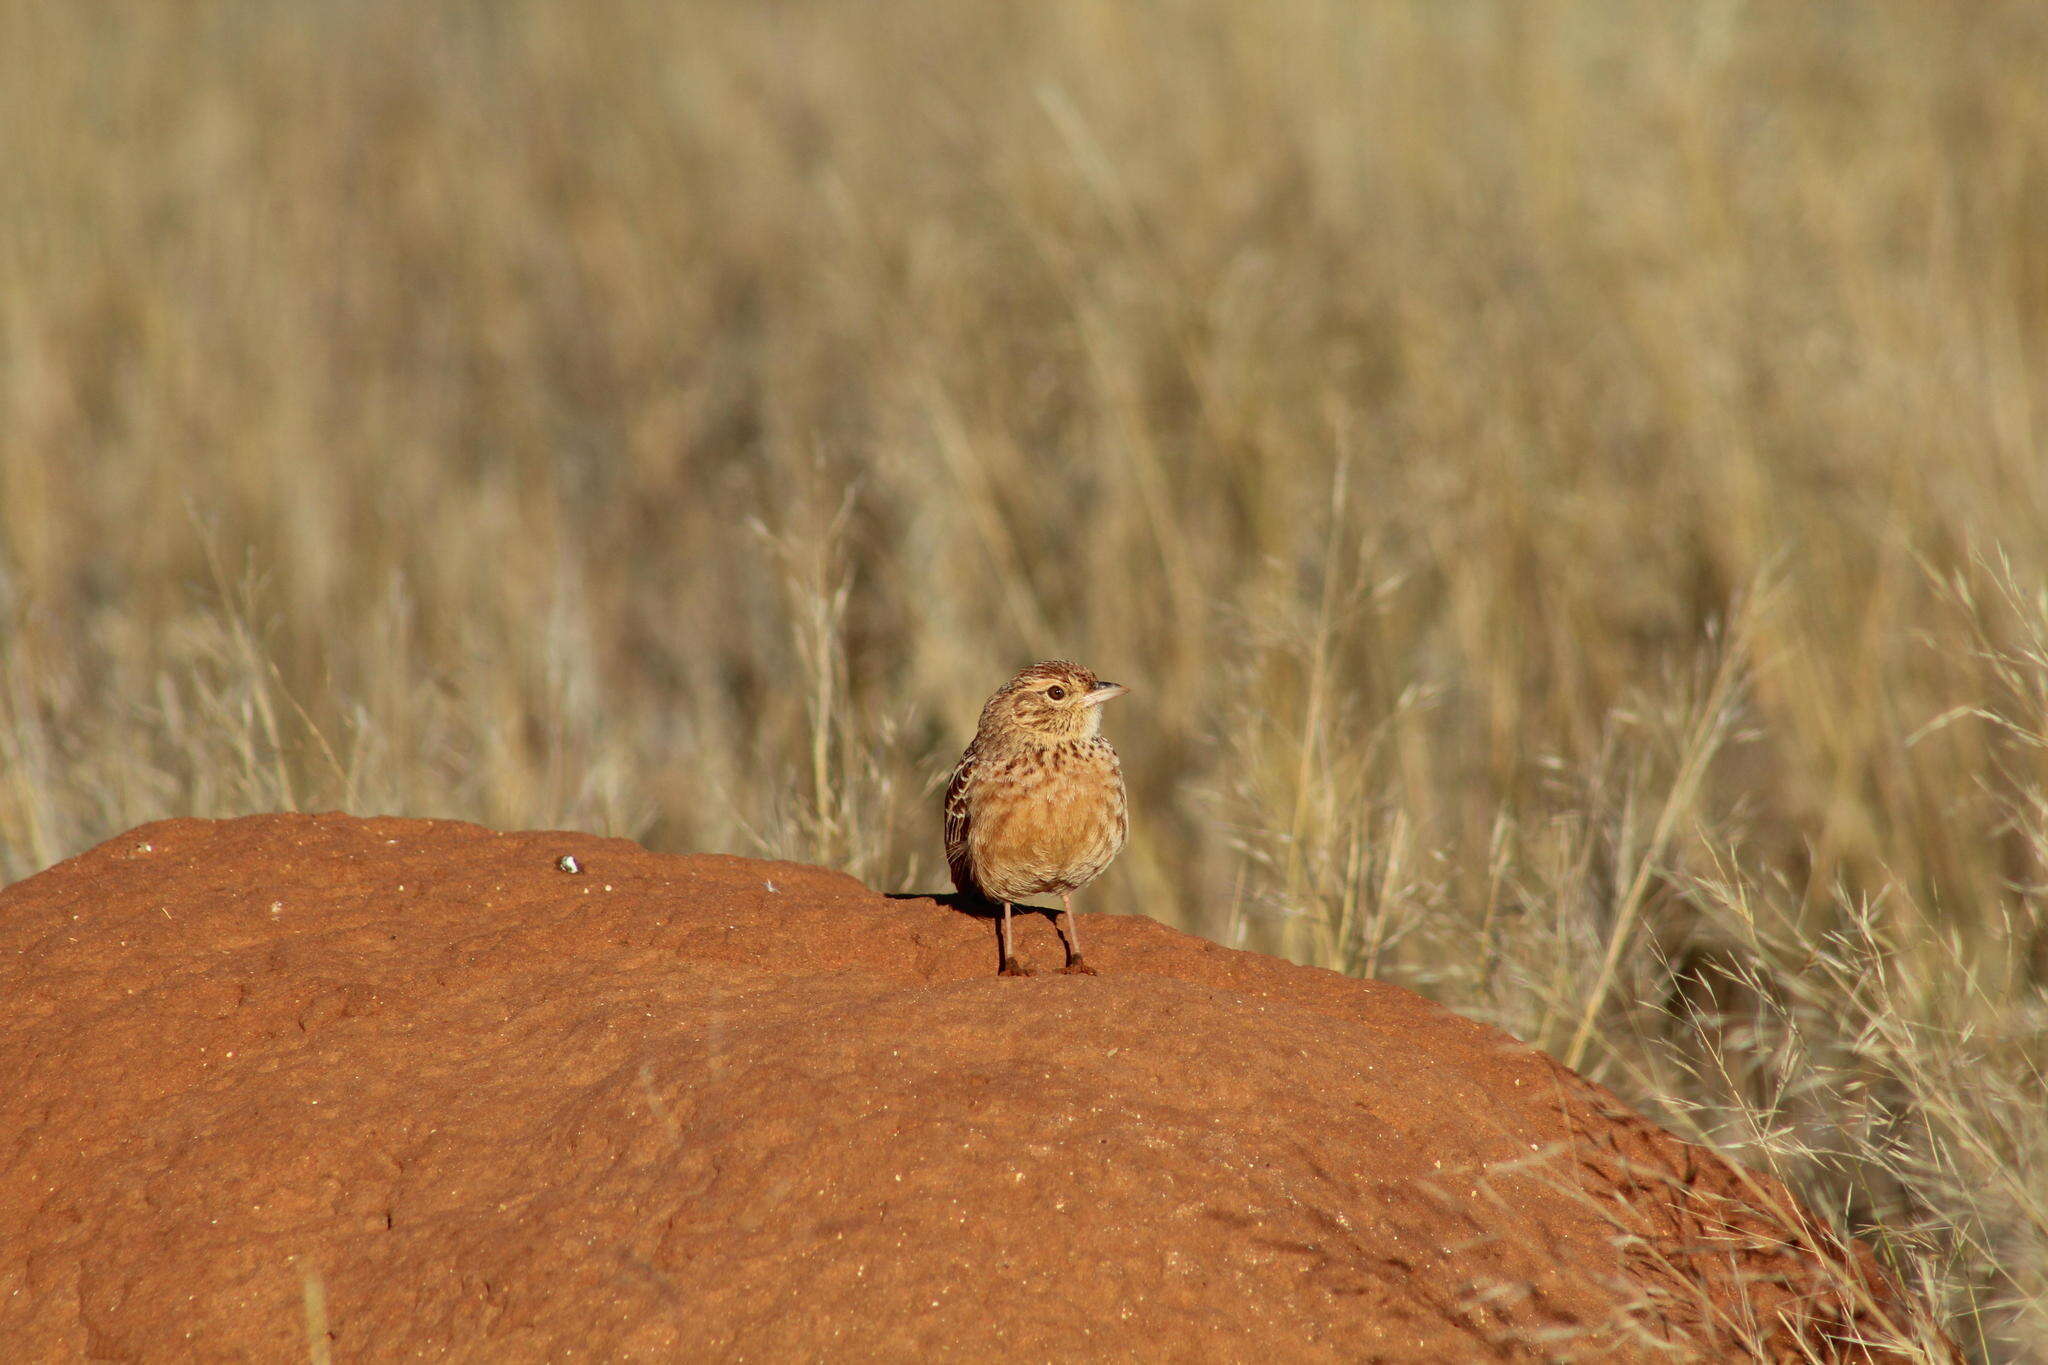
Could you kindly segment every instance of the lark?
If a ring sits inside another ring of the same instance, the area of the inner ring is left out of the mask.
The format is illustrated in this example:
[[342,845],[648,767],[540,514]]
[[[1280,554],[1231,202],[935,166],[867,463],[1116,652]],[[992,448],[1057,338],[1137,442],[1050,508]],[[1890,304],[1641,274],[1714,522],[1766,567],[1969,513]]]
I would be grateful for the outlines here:
[[1097,877],[1124,847],[1128,833],[1126,796],[1117,754],[1100,732],[1102,704],[1128,691],[1069,661],[1046,661],[1024,669],[990,697],[981,713],[978,728],[952,775],[945,801],[946,852],[955,888],[1001,904],[1000,939],[1001,975],[1029,975],[1012,954],[1011,928],[1012,905],[1033,895],[1058,894],[1065,919],[1066,973],[1095,974],[1083,958],[1070,895]]

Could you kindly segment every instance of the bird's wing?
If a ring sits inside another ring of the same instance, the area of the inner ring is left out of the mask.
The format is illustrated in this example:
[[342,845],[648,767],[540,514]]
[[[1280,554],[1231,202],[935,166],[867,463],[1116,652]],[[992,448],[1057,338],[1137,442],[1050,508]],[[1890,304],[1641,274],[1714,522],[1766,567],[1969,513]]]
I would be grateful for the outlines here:
[[970,889],[972,878],[969,847],[970,805],[969,795],[979,758],[976,745],[970,744],[956,767],[949,783],[944,805],[946,857],[957,889],[963,891]]

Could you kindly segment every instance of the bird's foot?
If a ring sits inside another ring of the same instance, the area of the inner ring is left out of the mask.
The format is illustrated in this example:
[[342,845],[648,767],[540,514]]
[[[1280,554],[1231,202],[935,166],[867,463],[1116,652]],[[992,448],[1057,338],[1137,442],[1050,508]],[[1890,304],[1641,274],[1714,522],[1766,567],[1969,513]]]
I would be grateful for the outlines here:
[[1083,958],[1076,956],[1069,961],[1060,971],[1064,974],[1070,974],[1094,976],[1099,974],[1095,968],[1085,962]]
[[1037,974],[1034,970],[1023,966],[1014,958],[1008,958],[1003,961],[998,974],[1004,976],[1029,976]]

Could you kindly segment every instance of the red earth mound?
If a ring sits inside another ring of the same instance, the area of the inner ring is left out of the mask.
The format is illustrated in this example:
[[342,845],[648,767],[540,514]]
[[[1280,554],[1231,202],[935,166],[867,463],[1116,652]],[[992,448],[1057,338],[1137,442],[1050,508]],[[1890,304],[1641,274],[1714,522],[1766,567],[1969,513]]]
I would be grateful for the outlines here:
[[[1084,916],[1093,976],[997,977],[990,922],[928,898],[884,898],[845,876],[788,863],[654,854],[626,841],[410,820],[283,816],[150,824],[0,893],[0,1355],[8,1359],[649,1358],[1671,1359],[1843,1354],[1842,1338],[1902,1309],[1863,1251],[1833,1246],[1779,1187],[1674,1138],[1544,1056],[1401,989],[1220,948],[1136,917]],[[1060,961],[1054,927],[1036,915],[1019,922],[1026,962]]]

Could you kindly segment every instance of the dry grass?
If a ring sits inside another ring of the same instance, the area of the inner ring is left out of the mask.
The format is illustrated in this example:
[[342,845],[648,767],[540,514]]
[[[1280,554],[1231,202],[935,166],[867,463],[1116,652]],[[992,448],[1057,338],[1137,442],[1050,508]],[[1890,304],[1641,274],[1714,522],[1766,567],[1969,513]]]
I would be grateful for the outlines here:
[[1875,1238],[1973,1355],[2005,1359],[2048,1339],[2048,1099],[2041,1080],[2048,953],[2048,458],[2048,15],[2036,4],[1261,4],[412,4],[79,6],[0,0],[0,876],[16,877],[152,816],[329,806],[612,830],[663,848],[759,850],[834,862],[888,887],[941,882],[935,791],[988,689],[1032,657],[1068,653],[1136,689],[1112,723],[1134,781],[1134,846],[1087,902],[1413,984],[1564,1053],[1660,1116],[1788,1179],[1834,1221]]

